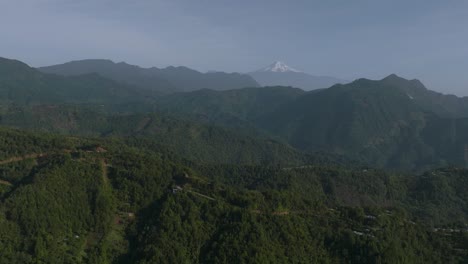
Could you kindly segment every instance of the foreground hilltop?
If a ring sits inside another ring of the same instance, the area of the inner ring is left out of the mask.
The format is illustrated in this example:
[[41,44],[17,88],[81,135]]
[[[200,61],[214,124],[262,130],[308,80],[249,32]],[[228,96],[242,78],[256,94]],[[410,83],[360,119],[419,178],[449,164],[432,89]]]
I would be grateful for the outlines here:
[[463,234],[464,226],[452,220],[465,221],[467,216],[463,212],[466,202],[464,188],[467,171],[454,169],[436,171],[420,176],[405,176],[388,174],[372,170],[357,170],[318,165],[282,168],[255,166],[213,165],[198,165],[184,162],[162,148],[134,148],[115,139],[109,140],[57,136],[0,129],[0,140],[3,151],[0,156],[0,245],[4,250],[0,257],[0,262],[11,263],[64,262],[79,263],[123,263],[188,262],[192,263],[250,261],[277,263],[300,262],[340,263],[345,260],[355,263],[370,262],[430,262],[434,263],[466,261],[467,253],[463,246],[468,242]]

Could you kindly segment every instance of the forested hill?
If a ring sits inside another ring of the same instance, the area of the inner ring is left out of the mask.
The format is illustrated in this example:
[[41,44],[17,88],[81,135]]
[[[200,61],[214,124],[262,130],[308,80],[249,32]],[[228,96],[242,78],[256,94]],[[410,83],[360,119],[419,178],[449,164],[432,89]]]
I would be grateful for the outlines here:
[[411,99],[424,110],[435,113],[439,116],[450,118],[464,118],[468,117],[468,97],[458,97],[454,95],[444,94],[427,89],[421,81],[417,80],[407,80],[393,74],[382,80],[385,84],[396,86],[407,94],[410,99]]
[[[420,87],[420,81],[409,81],[392,75],[382,80],[376,81],[361,79],[346,85],[339,85],[317,92],[307,94],[291,102],[260,118],[258,122],[259,126],[287,140],[292,146],[308,151],[320,149],[361,158],[375,165],[389,168],[414,169],[442,166],[449,164],[465,165],[464,158],[464,147],[468,142],[464,136],[467,132],[463,120],[452,118],[439,114],[440,110],[439,105],[428,106],[408,93],[408,87]],[[443,122],[461,125],[444,127],[435,124]],[[445,135],[449,138],[432,136],[436,134]],[[463,116],[462,111],[458,114]]]
[[164,146],[180,156],[195,162],[207,163],[240,164],[301,165],[309,162],[312,158],[282,142],[257,133],[249,133],[249,130],[237,132],[229,129],[213,125],[162,113],[110,114],[98,107],[91,106],[61,105],[38,105],[30,107],[10,107],[0,115],[0,124],[7,126],[36,131],[73,135],[109,138],[119,138],[141,148],[146,149],[160,146]]
[[222,165],[183,166],[174,155],[161,148],[143,151],[126,145],[119,140],[89,139],[23,132],[1,128],[0,133],[0,232],[1,263],[249,263],[253,262],[284,263],[379,263],[462,263],[467,261],[467,235],[462,230],[466,229],[466,171],[454,169],[434,171],[418,176],[391,174],[373,170],[356,170],[330,166],[278,167]]
[[13,104],[22,105],[28,105],[50,103],[83,103],[106,104],[114,104],[132,102],[138,102],[143,103],[157,95],[154,91],[139,89],[118,83],[100,76],[94,73],[70,77],[64,77],[56,75],[42,73],[35,69],[19,61],[0,58],[0,103],[3,105]]
[[[464,124],[467,114],[464,109],[468,106],[467,99],[438,94],[426,89],[418,80],[407,80],[393,75],[378,81],[360,79],[345,85],[336,85],[327,89],[305,92],[296,89],[284,87],[275,87],[259,89],[247,89],[224,92],[201,91],[193,93],[176,94],[156,99],[159,107],[168,111],[180,112],[223,125],[232,126],[232,120],[236,120],[235,124],[246,123],[281,139],[298,149],[308,152],[325,151],[347,156],[353,159],[365,161],[374,166],[406,170],[420,170],[453,164],[464,167],[464,148],[468,142],[464,135],[468,133]],[[455,106],[448,102],[456,102]],[[445,135],[440,138],[435,135]]]

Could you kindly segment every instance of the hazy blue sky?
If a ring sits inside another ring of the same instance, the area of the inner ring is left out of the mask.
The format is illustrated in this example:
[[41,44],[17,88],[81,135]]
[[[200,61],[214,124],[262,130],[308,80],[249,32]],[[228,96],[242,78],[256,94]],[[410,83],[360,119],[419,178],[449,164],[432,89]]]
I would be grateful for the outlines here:
[[202,71],[215,70],[247,72],[263,67],[276,60],[281,60],[293,67],[315,75],[328,75],[349,79],[364,77],[377,79],[394,72],[404,77],[420,79],[431,89],[468,96],[468,1],[432,0],[368,0],[317,1],[307,0],[257,0],[169,0],[165,1],[151,0],[0,0],[0,56],[19,59],[33,66],[40,66],[87,58],[105,58],[145,66],[185,65]]

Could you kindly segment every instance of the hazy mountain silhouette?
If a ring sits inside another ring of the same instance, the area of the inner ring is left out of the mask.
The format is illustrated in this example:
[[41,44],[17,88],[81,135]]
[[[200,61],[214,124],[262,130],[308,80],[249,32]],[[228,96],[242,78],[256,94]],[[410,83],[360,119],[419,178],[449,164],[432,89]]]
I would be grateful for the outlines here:
[[80,75],[90,73],[96,73],[110,79],[143,88],[167,93],[169,92],[190,91],[202,89],[223,90],[227,90],[248,87],[257,87],[258,83],[253,78],[248,75],[236,73],[213,72],[203,73],[196,71],[186,67],[169,67],[160,69],[155,67],[149,68],[143,68],[123,62],[115,63],[109,60],[82,60],[80,61],[74,61],[63,64],[38,68],[42,72],[68,76]]

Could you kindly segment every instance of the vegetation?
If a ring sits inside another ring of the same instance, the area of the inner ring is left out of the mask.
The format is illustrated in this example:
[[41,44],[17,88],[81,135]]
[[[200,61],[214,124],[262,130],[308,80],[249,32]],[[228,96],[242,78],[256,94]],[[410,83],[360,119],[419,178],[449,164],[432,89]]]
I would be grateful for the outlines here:
[[[441,98],[424,90],[420,83],[391,76],[381,81],[359,80],[349,84],[311,92],[285,87],[252,88],[220,92],[206,90],[161,96],[154,92],[158,87],[146,90],[123,80],[112,81],[96,74],[66,77],[42,73],[19,62],[0,59],[0,119],[1,125],[23,129],[0,128],[0,263],[468,263],[468,171],[448,164],[465,165],[464,150],[468,128],[462,106],[450,107],[451,98]],[[368,164],[399,170],[375,169]],[[432,99],[439,107],[429,107]]]
[[29,130],[86,136],[102,137],[109,138],[124,137],[126,142],[133,146],[146,149],[165,147],[182,157],[197,162],[218,163],[255,164],[282,164],[297,165],[305,162],[308,158],[299,151],[279,141],[248,131],[236,133],[228,129],[183,118],[177,118],[171,115],[154,113],[150,114],[108,114],[94,107],[89,107],[68,105],[62,106],[47,106],[21,107],[11,107],[0,118],[1,124]]
[[159,108],[174,112],[183,112],[199,119],[238,129],[244,127],[254,127],[282,140],[300,150],[310,153],[322,151],[344,155],[352,159],[361,160],[373,166],[392,169],[421,171],[450,165],[465,166],[464,148],[467,143],[466,99],[440,95],[428,90],[417,80],[410,81],[392,75],[382,80],[376,81],[361,79],[345,85],[336,85],[331,88],[299,93],[297,89],[284,87],[274,87],[259,89],[244,89],[225,92],[203,91],[181,94],[176,94],[157,99]]
[[137,90],[130,86],[106,79],[96,74],[91,74],[68,77],[42,73],[35,69],[31,68],[25,64],[17,61],[0,58],[0,100],[0,104],[5,105],[28,105],[58,103],[81,103],[104,104],[113,104],[129,102],[145,102],[157,94],[148,90],[139,89]]
[[[464,150],[467,143],[467,99],[441,95],[428,90],[418,80],[406,80],[393,75],[379,81],[361,79],[345,85],[336,85],[330,88],[308,92],[289,87],[248,88],[224,91],[202,90],[164,95],[154,91],[165,86],[147,76],[183,83],[178,86],[188,87],[187,81],[199,88],[204,87],[205,75],[182,68],[152,69],[140,69],[130,65],[117,64],[107,61],[87,61],[77,62],[41,70],[70,75],[67,77],[43,73],[17,61],[0,59],[0,70],[4,73],[0,79],[0,99],[3,124],[19,127],[82,135],[113,135],[143,134],[161,141],[154,129],[143,131],[146,119],[153,117],[131,116],[140,113],[167,113],[190,122],[191,132],[183,137],[175,136],[170,133],[163,134],[165,142],[177,142],[176,152],[184,156],[189,152],[200,151],[196,156],[213,157],[212,153],[202,153],[203,147],[194,143],[188,151],[182,147],[181,139],[200,135],[214,142],[216,137],[235,138],[237,134],[273,139],[288,144],[301,152],[312,154],[319,151],[345,156],[350,159],[362,161],[375,167],[422,172],[430,169],[452,165],[466,166]],[[212,137],[193,127],[202,125],[199,123],[225,127],[236,132],[230,133],[216,128]],[[223,153],[216,162],[236,162],[230,156],[239,154],[239,147],[230,154]],[[56,105],[65,103],[77,104],[63,108]],[[110,80],[89,72],[100,72]],[[140,71],[155,71],[154,75],[141,73]],[[243,163],[251,157],[240,157]],[[213,145],[225,145],[226,142],[218,142]],[[182,145],[189,145],[193,142],[185,141]],[[282,147],[274,147],[275,154]],[[132,118],[141,123],[132,123]],[[159,87],[148,87],[149,83]],[[254,157],[256,163],[262,159]]]
[[327,263],[416,263],[461,262],[467,260],[468,252],[463,249],[467,242],[466,229],[466,171],[454,169],[432,172],[419,176],[392,174],[370,169],[348,169],[330,165],[316,166],[277,167],[226,165],[199,165],[179,160],[164,149],[141,150],[127,145],[118,140],[88,139],[22,132],[2,128],[0,135],[2,149],[6,149],[0,165],[1,188],[0,219],[1,249],[0,263],[36,263],[40,262],[85,263],[153,263],[157,262],[184,263],[320,262]]

